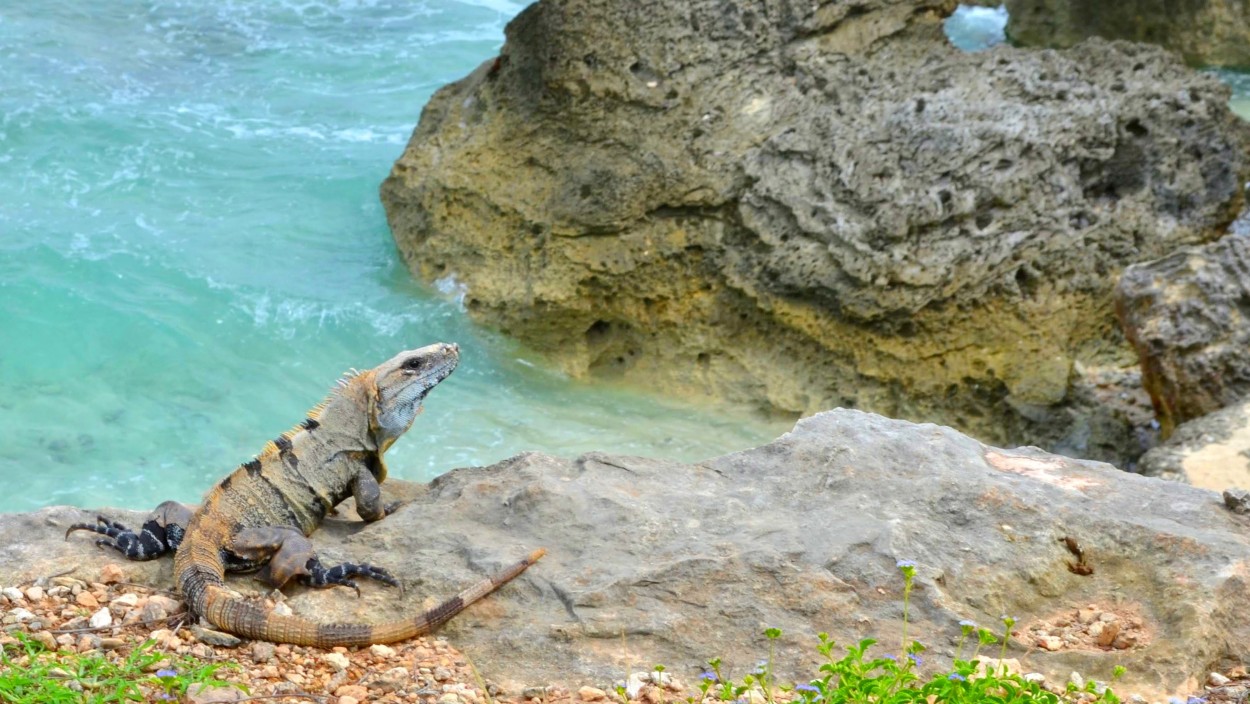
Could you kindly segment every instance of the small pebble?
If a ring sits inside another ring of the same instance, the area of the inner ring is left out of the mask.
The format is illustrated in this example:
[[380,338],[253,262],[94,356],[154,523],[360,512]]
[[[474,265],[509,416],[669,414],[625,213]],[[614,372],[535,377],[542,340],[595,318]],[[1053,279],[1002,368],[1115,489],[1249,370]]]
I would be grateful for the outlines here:
[[153,594],[148,599],[148,605],[154,604],[159,606],[168,614],[176,614],[184,609],[184,604],[180,601],[161,594]]
[[258,640],[251,644],[251,662],[261,666],[274,658],[274,644],[270,643],[266,640]]
[[41,601],[45,595],[43,588],[37,585],[29,588],[25,591],[26,598],[33,602]]
[[346,695],[338,697],[338,704],[359,704],[359,700],[354,697]]
[[137,606],[139,599],[138,595],[134,593],[125,593],[113,598],[110,603],[111,605],[120,606],[128,608],[133,608]]
[[368,690],[364,686],[352,684],[353,685],[343,685],[334,690],[334,695],[340,697],[350,697],[362,702],[369,695]]
[[370,652],[374,657],[383,658],[392,658],[395,654],[395,650],[389,646],[381,644],[375,644],[370,646]]
[[192,627],[192,632],[196,639],[203,643],[215,646],[230,648],[236,647],[242,643],[241,639],[234,635],[220,631],[204,628],[197,625]]
[[188,689],[186,694],[188,701],[192,704],[220,704],[238,701],[248,696],[245,692],[233,686],[215,687],[210,687],[204,684],[194,683]]
[[461,697],[455,693],[449,692],[441,695],[438,700],[438,704],[461,704]]
[[125,644],[125,639],[114,637],[103,637],[101,640],[101,648],[105,650],[114,650],[123,647]]
[[0,591],[11,603],[18,603],[24,601],[26,597],[23,592],[15,587],[7,587]]
[[76,595],[75,602],[82,606],[90,609],[94,609],[98,607],[99,603],[95,596],[91,592],[85,591],[81,591]]
[[20,607],[18,607],[11,610],[8,614],[13,618],[15,623],[21,623],[31,621],[36,618],[35,614],[27,609]]
[[113,623],[112,615],[108,608],[101,608],[89,617],[88,625],[93,628],[101,628],[109,626]]
[[1207,678],[1208,684],[1212,686],[1224,686],[1230,682],[1229,678],[1217,672],[1210,672]]
[[578,691],[579,698],[587,702],[599,701],[605,698],[607,694],[602,690],[594,687],[586,686],[582,686]]
[[1100,646],[1107,647],[1111,646],[1120,634],[1120,627],[1118,623],[1107,623],[1100,633],[1096,634],[1096,641]]
[[438,667],[433,670],[432,677],[439,682],[443,682],[452,679],[452,673],[447,667]]
[[44,645],[48,650],[56,650],[59,645],[52,634],[45,630],[34,632],[32,638]]
[[1054,636],[1042,636],[1039,640],[1038,645],[1045,650],[1054,652],[1062,649],[1063,645],[1063,641],[1061,638]]
[[100,582],[106,584],[111,584],[125,581],[125,576],[121,567],[115,563],[110,563],[101,568],[100,577]]
[[343,654],[335,652],[325,654],[320,658],[332,667],[333,671],[340,672],[346,669],[350,665],[350,660]]
[[76,650],[81,653],[87,652],[98,649],[101,643],[101,639],[98,635],[92,634],[84,634],[79,637],[76,646]]

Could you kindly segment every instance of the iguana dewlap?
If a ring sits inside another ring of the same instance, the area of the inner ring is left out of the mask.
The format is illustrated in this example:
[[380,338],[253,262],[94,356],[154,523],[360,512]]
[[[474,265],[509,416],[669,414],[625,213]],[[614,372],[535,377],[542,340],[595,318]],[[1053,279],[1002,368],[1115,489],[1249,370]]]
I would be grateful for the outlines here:
[[351,563],[328,567],[320,563],[308,538],[334,506],[354,496],[358,515],[367,522],[380,520],[395,508],[382,503],[379,484],[387,477],[382,455],[412,424],[426,395],[458,366],[458,345],[440,343],[401,353],[372,370],[350,373],[299,425],[267,444],[260,454],[220,481],[197,509],[173,502],[162,503],[147,519],[138,534],[100,516],[96,524],[76,524],[67,531],[88,530],[104,535],[96,544],[109,546],[136,560],[154,559],[174,550],[177,586],[192,611],[222,629],[248,638],[321,647],[348,646],[391,642],[426,634],[529,567],[544,554],[541,549],[489,579],[485,579],[430,610],[402,620],[377,624],[319,623],[270,611],[261,600],[244,598],[225,588],[225,572],[261,569],[261,578],[277,588],[293,580],[315,588],[339,585],[357,588],[351,578],[362,575],[396,586],[399,582],[383,568]]

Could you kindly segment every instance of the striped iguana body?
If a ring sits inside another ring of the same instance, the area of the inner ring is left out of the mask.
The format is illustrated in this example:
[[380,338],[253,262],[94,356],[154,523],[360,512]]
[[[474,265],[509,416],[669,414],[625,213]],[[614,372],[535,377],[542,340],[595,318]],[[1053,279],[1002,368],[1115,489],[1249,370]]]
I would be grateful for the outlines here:
[[88,530],[104,535],[96,544],[117,549],[131,559],[149,560],[175,550],[176,585],[192,611],[224,631],[255,639],[320,647],[355,646],[396,641],[426,634],[529,567],[544,554],[540,549],[491,578],[485,579],[430,610],[402,620],[377,624],[320,623],[268,610],[261,600],[243,597],[225,588],[225,572],[261,569],[260,578],[278,588],[293,580],[313,587],[346,586],[358,589],[352,577],[366,576],[397,587],[398,581],[384,569],[365,564],[348,563],[328,568],[320,563],[307,537],[336,505],[350,496],[355,498],[357,513],[367,522],[379,520],[398,507],[382,504],[379,484],[387,476],[382,454],[410,427],[430,390],[452,373],[458,363],[458,346],[440,343],[401,353],[374,369],[349,375],[299,425],[270,442],[259,455],[220,481],[197,510],[171,501],[160,505],[137,533],[99,516],[97,524],[76,524],[67,531]]

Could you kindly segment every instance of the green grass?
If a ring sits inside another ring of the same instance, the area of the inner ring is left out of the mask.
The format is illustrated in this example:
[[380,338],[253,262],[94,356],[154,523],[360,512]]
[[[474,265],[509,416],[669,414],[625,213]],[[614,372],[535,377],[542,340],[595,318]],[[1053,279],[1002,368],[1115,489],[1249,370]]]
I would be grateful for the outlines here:
[[[717,658],[709,662],[709,670],[703,674],[697,693],[684,699],[687,704],[713,704],[717,702],[747,702],[761,697],[769,704],[773,704],[777,692],[784,692],[797,704],[905,704],[934,702],[944,704],[1060,704],[1075,697],[1062,697],[1003,668],[981,672],[981,649],[1000,644],[999,661],[1006,656],[1006,643],[1016,619],[1003,615],[1004,632],[1001,639],[989,630],[966,621],[960,623],[961,637],[951,670],[923,676],[918,673],[926,646],[906,638],[909,602],[916,564],[902,560],[898,565],[904,579],[903,635],[898,654],[870,655],[875,639],[865,639],[834,652],[839,647],[826,633],[820,633],[815,647],[824,660],[816,677],[805,683],[789,686],[776,684],[772,671],[775,642],[783,635],[779,629],[769,629],[764,633],[769,643],[768,659],[760,662],[754,672],[736,680],[726,677]],[[1105,688],[1089,679],[1081,691],[1089,704],[1119,704],[1120,700],[1109,686]],[[976,644],[965,658],[963,651],[971,639]],[[1066,695],[1075,695],[1079,689],[1069,682]],[[1123,674],[1124,667],[1115,667],[1113,681]]]
[[[154,641],[148,640],[136,647],[123,659],[115,662],[100,652],[78,654],[48,650],[43,644],[20,632],[15,634],[18,642],[0,648],[0,701],[9,704],[100,704],[118,702],[160,700],[177,701],[185,695],[188,687],[197,683],[209,686],[223,686],[229,683],[216,679],[215,674],[221,668],[238,666],[221,663],[202,663],[192,658],[153,651]],[[146,672],[153,666],[168,659],[170,665],[153,673]]]

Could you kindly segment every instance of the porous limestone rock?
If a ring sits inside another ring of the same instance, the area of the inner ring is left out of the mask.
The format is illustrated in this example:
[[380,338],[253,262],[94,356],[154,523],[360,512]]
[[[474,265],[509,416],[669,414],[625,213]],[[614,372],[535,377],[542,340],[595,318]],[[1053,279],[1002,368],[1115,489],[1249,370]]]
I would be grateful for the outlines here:
[[[628,665],[663,663],[677,679],[695,680],[708,658],[722,657],[726,670],[740,676],[769,652],[763,629],[782,628],[773,668],[782,681],[815,674],[815,634],[825,630],[842,645],[879,637],[882,653],[899,648],[903,584],[896,561],[917,562],[907,635],[928,645],[926,668],[949,667],[963,618],[996,630],[1004,613],[1017,619],[1009,657],[1027,656],[1028,668],[1061,683],[1073,670],[1106,682],[1116,664],[1128,668],[1117,689],[1160,696],[1188,691],[1216,664],[1241,656],[1250,637],[1250,516],[1233,513],[1214,492],[1029,449],[998,450],[944,427],[914,424],[841,409],[812,416],[769,445],[693,464],[593,453],[570,459],[527,453],[493,466],[453,470],[428,485],[388,482],[385,492],[412,502],[383,521],[363,526],[346,510],[313,536],[324,562],[365,561],[392,569],[405,591],[363,581],[359,600],[350,590],[290,590],[293,611],[322,620],[384,620],[425,608],[540,545],[549,551],[536,566],[449,623],[441,633],[470,657],[482,676],[513,691],[560,682],[570,689],[618,680]],[[60,507],[0,517],[0,575],[13,584],[74,567],[87,579],[117,556],[96,549],[90,539],[64,541],[64,527],[95,512]],[[1033,637],[1083,614],[1109,614],[1135,635],[1133,641],[1102,648],[1091,638],[1056,642],[1054,652],[1039,651]],[[129,580],[169,587],[169,560],[123,564]],[[244,575],[230,585],[248,594],[268,591]],[[142,514],[102,511],[134,524]]]
[[[1191,65],[1250,67],[1250,5],[1243,0],[1114,0],[1003,0],[1009,14],[1007,33],[1012,41],[1025,46],[1069,47],[1089,37],[1127,40],[1155,44],[1177,52]],[[1000,2],[977,2],[976,4],[996,5]]]
[[1160,259],[1128,267],[1121,277],[1116,292],[1116,306],[1126,334],[1139,353],[1143,385],[1149,393],[1165,437],[1178,425],[1242,401],[1250,392],[1250,234],[1233,234],[1205,246],[1187,247]]
[[725,399],[795,416],[844,405],[916,420],[938,420],[998,443],[1025,443],[1122,462],[1142,451],[1120,412],[1086,400],[1099,371],[1133,362],[1112,315],[1111,288],[1120,268],[1212,237],[1235,216],[1249,171],[1247,130],[1228,110],[1228,89],[1155,47],[1094,41],[1064,52],[998,48],[966,55],[948,45],[940,21],[956,4],[947,0],[867,0],[861,3],[798,4],[779,0],[540,0],[511,22],[501,56],[435,94],[381,193],[403,259],[421,278],[459,292],[472,316],[522,340],[574,375],[631,381],[674,393]]

